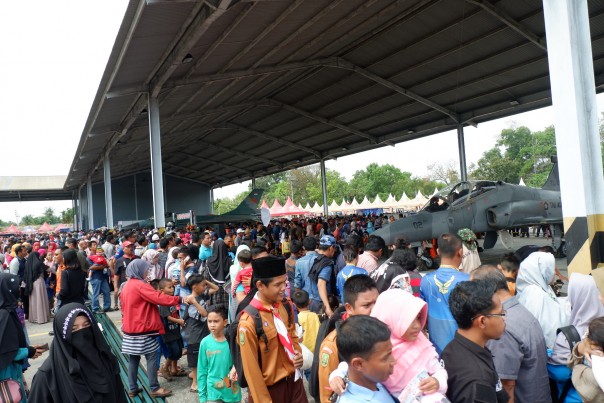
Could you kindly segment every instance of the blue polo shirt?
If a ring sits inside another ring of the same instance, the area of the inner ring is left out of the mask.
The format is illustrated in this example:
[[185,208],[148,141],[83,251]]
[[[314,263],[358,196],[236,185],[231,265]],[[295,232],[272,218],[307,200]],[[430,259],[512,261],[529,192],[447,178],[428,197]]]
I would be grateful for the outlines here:
[[364,387],[358,385],[351,381],[349,381],[345,391],[338,400],[338,403],[367,402],[375,402],[386,403],[390,402],[395,403],[394,399],[384,386],[379,383],[376,384],[377,391],[373,391]]

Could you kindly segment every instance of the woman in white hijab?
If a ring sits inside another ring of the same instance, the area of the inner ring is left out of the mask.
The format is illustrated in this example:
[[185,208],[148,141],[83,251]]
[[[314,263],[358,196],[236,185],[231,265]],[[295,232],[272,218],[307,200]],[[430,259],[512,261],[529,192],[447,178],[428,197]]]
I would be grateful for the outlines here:
[[[604,316],[604,307],[601,302],[599,296],[599,292],[594,279],[591,275],[587,275],[578,273],[572,273],[569,281],[568,290],[568,298],[571,308],[571,314],[570,321],[577,331],[579,336],[583,337],[591,321],[596,318]],[[571,352],[570,347],[564,335],[561,333],[557,336],[552,356],[549,361],[550,363],[566,365]]]
[[541,252],[535,252],[530,255],[521,263],[517,281],[517,289],[519,302],[536,317],[540,324],[544,333],[546,345],[548,349],[553,349],[556,338],[556,330],[561,327],[566,326],[570,323],[569,314],[565,300],[557,298],[550,286],[554,278],[555,270],[555,258],[551,253]]

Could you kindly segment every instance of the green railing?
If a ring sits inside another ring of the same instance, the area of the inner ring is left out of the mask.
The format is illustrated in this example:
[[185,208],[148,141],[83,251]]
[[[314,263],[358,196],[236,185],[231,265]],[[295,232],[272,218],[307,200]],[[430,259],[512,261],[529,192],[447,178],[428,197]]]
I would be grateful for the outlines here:
[[[120,370],[120,378],[127,389],[128,381],[128,358],[121,352],[122,340],[122,335],[120,331],[106,314],[94,314],[97,321],[103,329],[102,333],[113,353],[117,359]],[[134,403],[163,402],[167,401],[163,398],[156,398],[151,396],[147,374],[139,364],[138,375],[137,373],[138,382],[143,391],[135,397],[126,396],[129,402]]]

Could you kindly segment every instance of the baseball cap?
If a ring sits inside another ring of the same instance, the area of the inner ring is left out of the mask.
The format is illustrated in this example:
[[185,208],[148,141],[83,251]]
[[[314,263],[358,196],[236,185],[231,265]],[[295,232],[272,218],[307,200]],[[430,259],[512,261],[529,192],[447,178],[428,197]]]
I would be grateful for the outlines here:
[[321,246],[333,246],[336,244],[336,240],[333,236],[329,235],[325,235],[320,239],[319,244]]
[[122,243],[122,247],[124,248],[130,246],[134,245],[133,244],[133,243],[129,241],[125,241]]
[[158,234],[153,234],[152,239],[152,241],[156,241],[160,240],[160,238]]
[[241,228],[238,228],[236,231],[237,234],[246,232]]

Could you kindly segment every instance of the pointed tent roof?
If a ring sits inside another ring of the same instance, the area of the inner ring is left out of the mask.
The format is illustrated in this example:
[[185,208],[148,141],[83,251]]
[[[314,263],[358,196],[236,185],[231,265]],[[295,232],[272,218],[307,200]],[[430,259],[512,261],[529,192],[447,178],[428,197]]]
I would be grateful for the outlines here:
[[403,192],[403,194],[399,200],[399,203],[402,204],[406,203],[410,200],[408,196],[407,197],[406,192]]
[[322,214],[323,212],[323,206],[318,204],[319,203],[315,202],[310,211],[316,214]]
[[431,196],[429,197],[431,197],[437,194],[439,191],[437,187],[435,187],[435,189]]
[[265,208],[270,209],[267,203],[266,204],[266,200],[263,200],[263,201],[260,208]]
[[352,211],[351,207],[350,209],[350,204],[345,201],[345,199],[343,199],[342,202],[339,207],[341,211]]
[[5,234],[20,234],[21,232],[14,224],[4,230],[2,233]]
[[331,212],[335,212],[340,211],[339,206],[334,199],[333,201],[332,199],[332,203],[328,206],[328,211]]
[[53,229],[54,227],[50,225],[46,222],[44,222],[44,224],[38,228],[38,232],[41,233],[49,232],[53,231]]
[[387,199],[384,203],[384,207],[389,208],[394,208],[398,206],[398,203],[394,196],[391,194],[390,193]]
[[27,226],[23,228],[23,232],[28,233],[33,233],[37,231],[31,226]]
[[356,199],[355,196],[350,204],[350,208],[354,210],[358,209],[360,205]]
[[302,215],[310,213],[306,210],[302,209],[295,205],[290,196],[287,200],[282,209],[274,214],[271,211],[271,216],[281,216],[298,215]]
[[305,207],[303,208],[306,210],[311,211],[312,209],[309,203],[310,202],[307,202]]
[[282,207],[277,199],[275,199],[272,205],[269,209],[271,216],[273,216],[281,212],[283,207]]
[[519,186],[526,186],[526,185],[522,177],[520,179]]
[[371,203],[368,199],[367,196],[365,196],[360,204],[359,208],[362,209],[371,209],[372,207]]
[[384,207],[384,203],[381,199],[379,195],[380,194],[377,194],[375,199],[372,204],[372,208],[378,209],[376,208],[382,208]]

